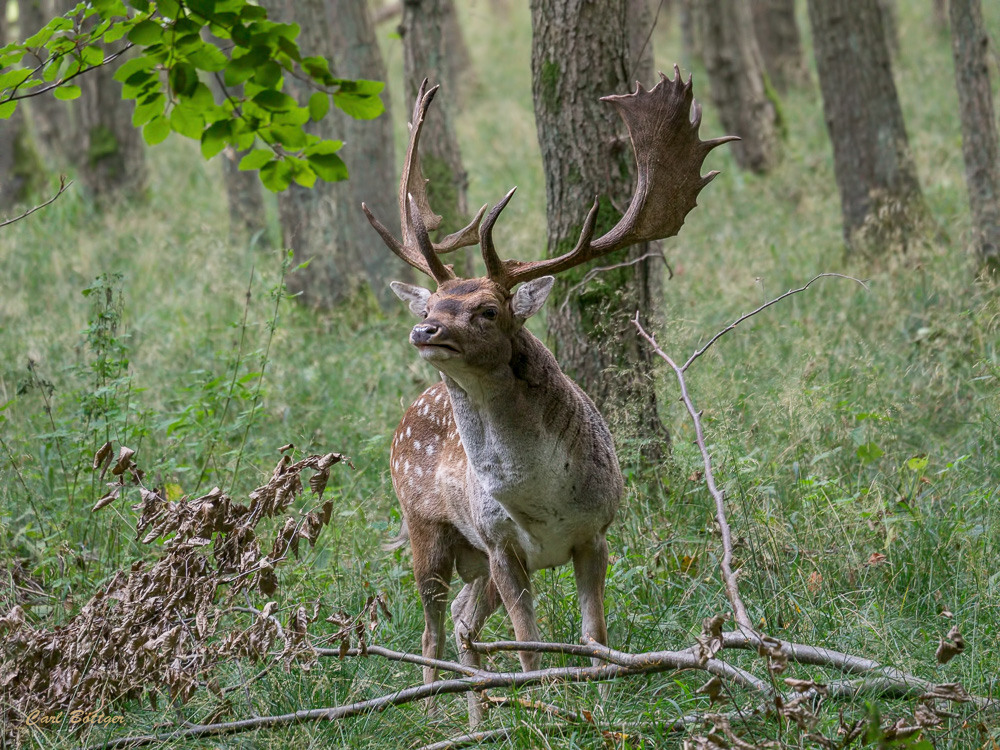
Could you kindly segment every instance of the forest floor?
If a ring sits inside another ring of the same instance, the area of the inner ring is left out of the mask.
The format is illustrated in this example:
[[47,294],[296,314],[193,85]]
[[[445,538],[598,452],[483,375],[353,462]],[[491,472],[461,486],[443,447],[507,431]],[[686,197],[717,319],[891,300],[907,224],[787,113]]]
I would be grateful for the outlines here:
[[[665,284],[657,340],[674,358],[684,358],[737,316],[825,271],[857,276],[870,288],[831,278],[741,325],[695,365],[687,376],[730,509],[743,594],[753,620],[773,636],[865,655],[937,683],[958,682],[981,696],[995,693],[1000,659],[1000,293],[975,281],[967,249],[969,224],[949,40],[932,29],[929,4],[901,3],[901,54],[894,68],[910,140],[935,227],[924,242],[877,258],[845,258],[831,154],[818,90],[789,93],[780,104],[787,132],[782,164],[764,178],[740,172],[724,147],[712,153],[705,168],[721,170],[678,237],[664,244],[672,275]],[[115,572],[158,551],[134,542],[134,494],[95,515],[89,510],[105,487],[86,466],[106,438],[137,450],[136,460],[171,499],[220,487],[238,499],[267,479],[286,442],[305,452],[342,451],[357,467],[335,466],[327,493],[334,501],[333,521],[316,543],[279,569],[281,609],[319,599],[322,613],[361,611],[371,593],[385,592],[391,617],[372,636],[379,645],[418,653],[423,622],[407,553],[380,551],[401,520],[388,475],[389,442],[406,405],[437,378],[406,343],[411,320],[404,311],[384,317],[368,296],[329,313],[275,298],[283,255],[268,242],[230,244],[220,170],[174,137],[150,152],[155,175],[149,200],[100,213],[76,187],[45,210],[0,232],[0,615],[19,601],[39,628],[62,623]],[[629,443],[619,444],[628,495],[608,537],[612,555],[606,600],[611,643],[630,652],[687,646],[700,631],[702,619],[729,609],[717,572],[720,543],[691,428],[671,376],[658,381],[662,418],[674,439],[670,457],[650,466]],[[520,189],[494,233],[501,255],[536,258],[545,246],[545,192],[531,108],[530,18],[520,6],[499,19],[485,2],[462,9],[474,70],[456,123],[470,180],[470,206],[496,202],[515,183]],[[679,746],[683,736],[664,729],[681,714],[710,711],[697,672],[643,677],[614,685],[599,711],[596,685],[553,686],[528,692],[576,711],[595,710],[595,720],[628,748]],[[374,659],[325,660],[311,671],[276,669],[232,695],[229,717],[275,714],[360,700],[420,682],[420,668]],[[463,733],[466,702],[455,696],[433,725],[418,704],[338,722],[308,724],[220,741],[242,747],[413,747]],[[535,575],[540,626],[544,639],[576,643],[581,628],[570,567]],[[585,725],[543,736],[535,712],[516,706],[490,712],[486,726],[519,725],[504,747],[605,747],[608,739]],[[1000,721],[970,710],[930,736],[938,748],[997,747]],[[400,42],[382,28],[399,143],[403,139]],[[166,698],[156,711],[134,702],[123,707],[130,733],[177,718]],[[662,21],[652,38],[659,68],[667,72],[681,55],[676,26]],[[966,652],[944,666],[934,660],[938,640],[955,624],[966,638]],[[702,70],[695,66],[695,94],[705,105],[704,138],[721,135]],[[213,694],[201,690],[183,710],[190,721],[200,722],[218,705]],[[873,706],[863,698],[838,702],[846,719],[865,718]],[[508,619],[494,615],[484,640],[512,638]],[[51,747],[73,746],[72,734],[45,733],[34,740]],[[910,708],[886,699],[874,705],[885,717],[908,715]],[[748,741],[776,737],[774,722],[750,725]],[[517,670],[516,654],[502,654],[489,661],[496,669]],[[793,677],[830,679],[822,669],[791,667]],[[986,7],[993,40],[1000,40],[1000,12]],[[735,689],[730,705],[749,706],[754,698]],[[584,662],[550,654],[545,666]],[[822,727],[833,733],[839,717],[830,710]],[[309,629],[320,641],[328,625],[321,619]],[[749,667],[758,657],[745,653],[733,661]],[[388,253],[373,234],[371,251]]]

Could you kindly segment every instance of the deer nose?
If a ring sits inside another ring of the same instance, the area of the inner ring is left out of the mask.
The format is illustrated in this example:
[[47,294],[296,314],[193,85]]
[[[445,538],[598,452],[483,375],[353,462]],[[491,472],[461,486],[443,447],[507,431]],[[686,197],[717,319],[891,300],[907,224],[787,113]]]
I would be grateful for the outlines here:
[[426,322],[417,325],[411,330],[410,339],[411,344],[419,346],[420,345],[433,343],[435,339],[439,339],[445,337],[447,333],[447,329],[443,326],[439,324]]

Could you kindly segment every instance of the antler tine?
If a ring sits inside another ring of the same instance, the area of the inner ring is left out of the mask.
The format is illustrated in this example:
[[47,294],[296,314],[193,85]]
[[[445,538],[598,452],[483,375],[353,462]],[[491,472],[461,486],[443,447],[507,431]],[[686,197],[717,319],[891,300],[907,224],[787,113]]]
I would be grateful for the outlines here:
[[438,284],[457,277],[449,266],[445,266],[435,251],[417,204],[416,200],[413,195],[408,195],[407,212],[406,220],[412,227],[420,253],[428,267],[419,269],[430,274]]
[[596,200],[587,217],[579,240],[573,250],[561,256],[534,262],[504,261],[505,277],[509,288],[518,283],[562,271],[631,245],[673,236],[679,231],[688,213],[695,207],[698,193],[717,173],[701,176],[701,166],[708,153],[718,146],[735,139],[729,136],[703,141],[699,139],[700,108],[694,100],[691,79],[685,82],[675,64],[673,80],[660,73],[660,82],[647,92],[638,84],[634,93],[601,98],[615,107],[629,131],[636,159],[637,179],[635,190],[627,211],[612,229],[596,240],[591,239],[596,221],[599,204]]
[[481,220],[489,204],[484,204],[479,210],[469,224],[460,230],[446,236],[438,243],[434,243],[434,248],[437,253],[442,254],[454,251],[463,247],[474,245],[478,243],[478,233]]
[[479,240],[482,256],[486,265],[488,278],[502,286],[506,285],[506,279],[507,273],[505,265],[498,255],[493,242],[492,233],[493,226],[501,213],[512,198],[517,189],[515,185],[494,207],[488,214],[479,231]]

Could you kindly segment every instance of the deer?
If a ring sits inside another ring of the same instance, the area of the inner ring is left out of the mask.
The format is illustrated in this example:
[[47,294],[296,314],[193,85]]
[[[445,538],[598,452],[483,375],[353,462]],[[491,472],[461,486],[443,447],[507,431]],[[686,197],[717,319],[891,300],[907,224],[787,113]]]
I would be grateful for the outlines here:
[[[701,191],[719,172],[700,173],[708,152],[734,137],[699,140],[701,109],[676,65],[673,80],[663,76],[648,92],[637,82],[635,93],[603,97],[625,121],[636,158],[636,186],[629,207],[616,226],[600,237],[593,238],[599,203],[596,197],[574,248],[562,256],[533,261],[501,260],[493,242],[493,227],[517,188],[511,190],[487,213],[484,205],[466,227],[435,242],[430,237],[442,220],[430,207],[418,154],[421,127],[438,87],[420,86],[409,125],[409,139],[398,194],[402,236],[398,239],[362,204],[368,220],[394,255],[435,281],[436,290],[394,281],[389,286],[419,320],[408,337],[421,358],[439,371],[442,379],[423,392],[405,413],[391,440],[390,475],[404,517],[399,535],[388,549],[411,543],[413,572],[424,612],[422,654],[427,660],[444,659],[447,598],[455,569],[464,584],[450,608],[461,663],[478,670],[481,655],[472,648],[488,618],[502,603],[519,641],[540,641],[530,580],[533,571],[573,563],[584,641],[608,645],[604,603],[608,556],[607,533],[621,502],[624,486],[610,430],[592,400],[560,368],[553,354],[523,324],[545,304],[556,274],[634,244],[671,237],[678,232]],[[487,276],[461,279],[440,256],[479,243]],[[520,666],[527,672],[539,669],[540,653],[519,650]],[[468,717],[473,727],[482,720],[483,704],[470,692]],[[436,666],[423,666],[424,683],[437,680]]]

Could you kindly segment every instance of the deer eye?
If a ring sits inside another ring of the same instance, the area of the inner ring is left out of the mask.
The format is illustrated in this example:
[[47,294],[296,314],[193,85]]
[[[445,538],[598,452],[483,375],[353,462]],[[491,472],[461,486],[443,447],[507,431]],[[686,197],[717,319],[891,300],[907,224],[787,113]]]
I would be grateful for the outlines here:
[[491,307],[483,310],[481,314],[485,319],[490,320],[495,320],[498,315],[497,309]]

